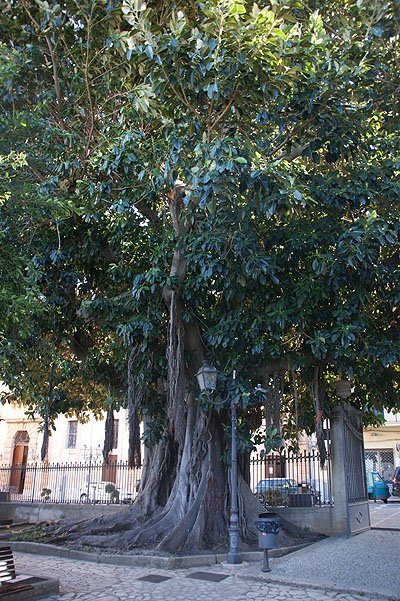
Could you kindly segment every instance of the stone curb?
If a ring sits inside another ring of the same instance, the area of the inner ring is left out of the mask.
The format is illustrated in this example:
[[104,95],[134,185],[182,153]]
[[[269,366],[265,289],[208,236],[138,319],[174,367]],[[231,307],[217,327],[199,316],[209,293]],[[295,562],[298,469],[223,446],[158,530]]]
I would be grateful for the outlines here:
[[305,588],[318,590],[329,591],[337,593],[368,596],[375,599],[381,599],[385,601],[399,601],[399,596],[381,589],[376,589],[372,590],[360,587],[356,588],[352,587],[340,586],[333,582],[328,581],[320,582],[297,579],[269,574],[265,575],[260,574],[259,576],[253,575],[245,575],[237,573],[239,574],[231,574],[242,580],[247,580],[259,582],[267,582],[273,584],[288,586],[304,589]]
[[41,578],[40,581],[29,582],[29,576],[22,575],[22,578],[18,578],[18,582],[23,583],[25,579],[33,587],[28,590],[18,590],[14,592],[8,590],[6,597],[8,601],[33,601],[37,599],[42,599],[54,594],[59,594],[60,590],[60,585],[59,580],[52,578]]
[[[97,563],[134,567],[144,567],[166,569],[179,569],[204,566],[213,566],[226,562],[227,554],[214,554],[173,557],[166,557],[151,555],[130,555],[93,553],[61,547],[49,544],[20,541],[7,541],[14,551],[71,559],[86,561]],[[290,553],[307,547],[310,543],[305,543],[294,546],[279,548],[269,551],[269,557],[281,557]],[[262,551],[251,551],[242,553],[244,562],[253,562],[262,561],[263,554]]]

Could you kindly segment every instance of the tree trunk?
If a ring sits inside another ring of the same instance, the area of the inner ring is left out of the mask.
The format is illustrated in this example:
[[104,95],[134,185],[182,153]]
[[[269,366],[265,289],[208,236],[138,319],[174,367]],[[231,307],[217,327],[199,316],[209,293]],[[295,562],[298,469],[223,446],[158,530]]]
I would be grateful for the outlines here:
[[[193,552],[205,549],[224,549],[227,544],[227,529],[229,521],[229,503],[228,470],[222,459],[223,445],[223,431],[220,416],[212,411],[206,414],[201,412],[196,403],[191,397],[187,411],[185,439],[183,448],[179,448],[174,440],[170,438],[163,440],[146,454],[143,475],[143,485],[133,505],[117,513],[82,522],[73,527],[65,526],[51,529],[50,542],[70,542],[76,546],[90,545],[91,547],[110,548],[126,551],[139,547],[144,548],[153,547],[161,551],[176,552]],[[254,520],[262,508],[243,478],[239,475],[238,489],[240,518],[239,523],[242,534],[242,542],[245,546],[254,542],[256,535]]]
[[[141,489],[132,507],[113,516],[109,516],[83,523],[69,530],[67,538],[80,544],[127,549],[150,546],[169,552],[183,551],[190,552],[201,549],[222,547],[226,544],[229,512],[228,470],[222,459],[225,445],[222,421],[229,422],[229,416],[211,410],[204,412],[194,397],[189,382],[193,385],[194,375],[203,361],[204,349],[198,324],[194,321],[186,322],[182,318],[184,308],[179,288],[172,290],[166,287],[163,292],[163,300],[169,312],[167,404],[166,416],[167,420],[166,437],[153,448],[146,452]],[[243,478],[239,475],[239,524],[244,542],[254,542],[256,535],[253,519],[262,508]],[[187,228],[180,216],[183,194],[182,189],[169,194],[170,212],[177,240]],[[176,250],[173,256],[170,275],[182,282],[186,275],[186,262],[181,252]],[[66,533],[59,529],[54,532],[54,540],[65,537]]]
[[283,390],[283,374],[280,370],[279,372],[274,372],[272,376],[266,372],[264,376],[264,385],[271,388],[270,389],[267,394],[266,400],[264,408],[266,421],[266,425],[267,429],[275,428],[280,436],[281,430],[281,409]]

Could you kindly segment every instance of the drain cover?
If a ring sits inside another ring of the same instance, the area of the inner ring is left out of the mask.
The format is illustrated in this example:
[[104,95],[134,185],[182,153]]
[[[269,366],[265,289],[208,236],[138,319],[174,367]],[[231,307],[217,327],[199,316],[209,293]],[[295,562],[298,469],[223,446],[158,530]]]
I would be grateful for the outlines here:
[[169,579],[171,578],[169,577],[155,574],[151,574],[137,579],[138,580],[153,583],[160,583]]
[[215,573],[203,572],[196,572],[191,574],[190,574],[186,577],[201,580],[215,582],[219,582],[223,580],[229,576]]

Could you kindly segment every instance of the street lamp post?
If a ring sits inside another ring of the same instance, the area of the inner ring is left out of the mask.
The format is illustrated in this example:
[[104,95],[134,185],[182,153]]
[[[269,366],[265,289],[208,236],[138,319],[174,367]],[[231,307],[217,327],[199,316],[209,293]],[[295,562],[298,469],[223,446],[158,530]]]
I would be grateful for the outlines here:
[[[239,532],[238,502],[237,491],[237,429],[235,400],[232,391],[230,391],[231,419],[231,508],[229,532],[230,546],[227,561],[228,564],[238,564],[242,563],[242,558],[238,550]],[[236,372],[234,369],[232,380],[232,387],[234,387],[236,376]]]
[[[231,507],[229,531],[229,552],[227,556],[227,564],[241,564],[243,561],[238,549],[239,533],[239,519],[238,508],[237,485],[237,443],[236,410],[233,390],[236,378],[236,370],[234,370],[232,380],[232,389],[228,388],[228,393],[227,400],[230,399],[231,421],[231,476],[230,480],[231,490]],[[206,392],[209,394],[216,388],[217,370],[205,361],[196,375],[201,392]]]

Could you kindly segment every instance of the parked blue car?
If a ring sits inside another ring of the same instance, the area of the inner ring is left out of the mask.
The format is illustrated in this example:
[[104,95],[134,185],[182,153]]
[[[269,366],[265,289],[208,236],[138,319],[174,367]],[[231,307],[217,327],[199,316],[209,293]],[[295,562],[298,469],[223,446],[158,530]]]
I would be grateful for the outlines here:
[[386,483],[378,472],[369,472],[367,475],[367,482],[368,498],[375,501],[377,500],[381,500],[386,504],[388,499],[391,496],[388,484]]
[[289,495],[298,493],[299,487],[297,483],[294,480],[286,478],[267,478],[259,481],[255,489],[255,493],[257,497],[265,506],[269,505],[273,505],[277,506],[282,505],[288,505]]

